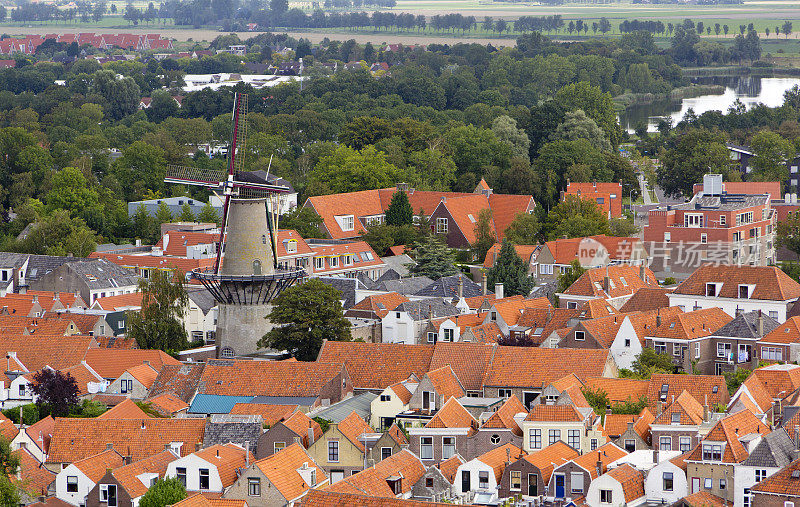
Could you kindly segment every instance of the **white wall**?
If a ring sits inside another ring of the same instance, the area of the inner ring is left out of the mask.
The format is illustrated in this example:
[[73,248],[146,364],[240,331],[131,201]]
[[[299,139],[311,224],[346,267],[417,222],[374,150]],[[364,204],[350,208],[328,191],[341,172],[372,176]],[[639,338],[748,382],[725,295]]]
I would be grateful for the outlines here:
[[[629,318],[625,317],[609,349],[616,363],[618,368],[631,368],[636,356],[642,351],[641,343]],[[629,339],[630,343],[628,347],[625,346],[625,339]]]
[[[680,468],[669,461],[663,461],[650,470],[645,481],[645,493],[648,501],[654,500],[669,505],[688,495],[688,483],[685,472]],[[672,491],[663,491],[663,472],[673,473],[673,487]]]
[[[39,436],[38,434],[34,435],[34,440],[27,433],[24,428],[23,430],[19,431],[10,444],[12,451],[17,450],[24,445],[30,454],[40,462],[45,462],[46,455],[40,445],[44,445],[44,442],[37,442]],[[44,434],[41,438],[45,438]]]
[[[382,320],[382,342],[387,343],[393,343],[416,344],[416,325],[412,318],[406,312],[398,312],[390,311]],[[399,319],[396,315],[399,313]]]
[[[88,493],[96,485],[73,464],[71,464],[58,473],[55,480],[56,484],[56,497],[61,500],[74,505],[79,505],[85,502],[85,498]],[[67,493],[67,477],[72,476],[77,477],[78,483],[77,493]]]
[[209,488],[203,491],[223,492],[223,486],[218,472],[216,466],[193,454],[187,456],[172,462],[168,465],[165,477],[170,478],[177,477],[177,468],[186,468],[186,487],[187,491],[200,491],[199,476],[199,469],[204,468],[209,470]]
[[744,507],[744,488],[752,488],[756,483],[755,473],[756,469],[765,470],[767,474],[766,477],[771,476],[781,469],[777,468],[771,467],[755,467],[739,465],[734,468],[734,507]]
[[[397,394],[391,388],[387,388],[377,397],[371,402],[370,411],[370,426],[377,429],[380,428],[380,421],[382,417],[395,417],[401,412],[408,409],[408,405],[404,404]],[[389,401],[380,401],[382,396],[390,396]]]
[[[488,492],[495,492],[497,488],[497,478],[494,477],[494,469],[476,458],[463,464],[458,467],[455,477],[454,491],[458,495],[468,493],[462,490],[462,471],[470,471],[470,491],[476,492],[480,490]],[[479,472],[488,472],[488,487],[481,489],[479,486]]]
[[755,311],[760,310],[768,315],[772,312],[776,312],[774,317],[780,324],[786,321],[787,303],[783,301],[775,301],[748,299],[713,298],[704,296],[673,294],[667,294],[671,306],[683,306],[685,311],[692,311],[696,304],[701,309],[716,307],[720,308],[732,317],[736,317],[736,311],[737,307],[745,312]]
[[586,495],[586,504],[593,506],[609,505],[600,502],[600,490],[612,490],[612,502],[610,505],[616,506],[625,505],[623,489],[620,483],[615,479],[607,475],[603,475],[598,477],[591,482]]

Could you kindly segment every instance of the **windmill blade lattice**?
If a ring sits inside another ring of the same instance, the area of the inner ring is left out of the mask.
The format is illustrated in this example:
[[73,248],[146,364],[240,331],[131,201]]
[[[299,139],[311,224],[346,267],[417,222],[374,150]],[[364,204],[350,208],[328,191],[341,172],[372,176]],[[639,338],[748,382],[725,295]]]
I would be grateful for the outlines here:
[[168,165],[166,171],[165,182],[198,186],[213,187],[220,187],[227,179],[227,175],[226,171],[221,169],[201,168],[185,166],[172,165]]

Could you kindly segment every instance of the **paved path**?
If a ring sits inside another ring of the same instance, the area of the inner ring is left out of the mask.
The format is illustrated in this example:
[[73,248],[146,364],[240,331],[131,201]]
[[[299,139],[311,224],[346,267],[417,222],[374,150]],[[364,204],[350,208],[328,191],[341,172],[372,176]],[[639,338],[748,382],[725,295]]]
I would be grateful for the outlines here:
[[647,188],[646,182],[644,176],[640,173],[638,176],[641,192],[645,205],[649,205],[653,203],[650,192]]

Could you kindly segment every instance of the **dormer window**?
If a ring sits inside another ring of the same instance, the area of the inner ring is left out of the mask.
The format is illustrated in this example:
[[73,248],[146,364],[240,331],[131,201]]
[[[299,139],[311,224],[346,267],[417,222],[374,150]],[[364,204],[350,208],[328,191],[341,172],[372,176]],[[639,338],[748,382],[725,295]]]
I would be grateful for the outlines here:
[[752,293],[754,287],[751,285],[740,285],[739,284],[738,289],[739,298],[744,299],[748,299],[751,297]]
[[713,283],[706,283],[706,294],[704,294],[708,297],[717,297],[718,293],[719,293],[719,289],[718,285],[722,285],[721,284]]
[[340,227],[342,231],[354,231],[354,215],[344,215],[342,216],[336,216],[334,217]]
[[386,479],[389,488],[392,490],[393,494],[398,495],[402,493],[402,488],[401,484],[402,478],[398,476],[391,476]]
[[295,240],[290,240],[287,242],[286,249],[287,253],[296,253],[297,251],[297,241]]
[[671,414],[671,423],[674,424],[680,424],[680,420],[681,416],[680,412],[676,412]]

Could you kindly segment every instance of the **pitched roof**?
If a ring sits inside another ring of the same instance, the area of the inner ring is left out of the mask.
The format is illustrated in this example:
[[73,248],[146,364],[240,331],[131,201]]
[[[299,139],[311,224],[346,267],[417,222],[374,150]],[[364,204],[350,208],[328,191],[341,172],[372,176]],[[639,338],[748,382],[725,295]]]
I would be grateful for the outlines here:
[[136,379],[138,381],[147,389],[153,384],[157,376],[157,372],[154,368],[147,364],[140,364],[126,369],[126,372]]
[[402,382],[397,383],[393,384],[387,388],[392,390],[400,399],[403,405],[407,405],[409,402],[413,394],[406,385],[406,384]]
[[49,448],[48,462],[61,463],[65,462],[70,463],[102,451],[109,442],[122,453],[131,456],[133,460],[139,460],[162,451],[165,445],[174,442],[182,443],[181,454],[185,456],[193,451],[196,444],[202,442],[205,426],[205,419],[93,419],[57,418],[53,427],[52,436]]
[[653,374],[650,380],[647,395],[649,406],[652,412],[658,405],[659,401],[666,403],[671,403],[674,395],[675,399],[684,391],[688,391],[697,401],[703,404],[707,402],[711,406],[718,404],[727,404],[730,398],[725,379],[722,375],[697,375],[675,374]]
[[567,324],[571,319],[576,319],[580,311],[578,308],[556,308],[549,307],[545,308],[526,308],[520,317],[517,322],[518,326],[534,328],[529,336],[535,343],[540,344],[556,330],[568,327]]
[[401,494],[406,495],[427,470],[420,459],[407,449],[404,449],[377,463],[373,466],[344,479],[328,487],[328,491],[367,494],[375,497],[386,498],[395,498],[395,494],[388,485],[387,479],[394,477],[401,477],[400,484]]
[[163,393],[169,393],[173,394],[184,402],[188,403],[196,393],[205,367],[205,363],[193,363],[195,364],[166,365],[162,367],[155,381],[151,387],[149,393],[149,398],[151,399]]
[[314,441],[317,441],[324,434],[318,422],[311,418],[301,411],[296,411],[282,421],[282,424],[295,433],[300,436],[305,447],[307,447],[311,444],[308,437],[309,434],[308,429],[312,429]]
[[110,449],[71,463],[77,468],[93,482],[96,483],[101,479],[107,470],[121,466],[125,463],[123,456],[113,449]]
[[679,307],[673,307],[663,308],[625,315],[627,319],[632,326],[642,346],[646,346],[646,338],[659,325],[659,321],[663,322],[673,318],[684,311]]
[[55,423],[55,421],[52,416],[48,415],[48,416],[38,421],[25,429],[25,431],[31,440],[45,453],[49,453],[49,447]]
[[352,412],[337,425],[339,431],[360,450],[364,452],[364,443],[357,438],[364,433],[372,433],[373,429],[354,411]]
[[642,287],[633,294],[629,300],[624,303],[620,309],[620,313],[625,313],[637,311],[646,311],[669,307],[669,299],[666,294],[672,293],[673,288],[649,287]]
[[92,306],[107,311],[117,311],[131,309],[138,309],[142,307],[142,293],[138,292],[123,294],[119,295],[102,297],[95,300]]
[[752,376],[756,378],[770,395],[773,398],[780,398],[787,395],[793,391],[800,387],[800,366],[792,364],[781,365],[780,363],[759,368],[753,371]]
[[235,396],[319,396],[322,390],[334,377],[342,372],[342,365],[322,362],[278,361],[255,361],[209,360],[206,365],[201,380],[198,391],[203,394]]
[[493,469],[495,477],[498,482],[502,476],[510,457],[519,457],[525,454],[525,451],[512,443],[507,443],[501,446],[496,447],[480,455],[475,458]]
[[430,361],[429,370],[439,369],[446,366],[450,366],[463,387],[468,391],[478,391],[482,389],[487,370],[492,360],[493,348],[487,347],[482,343],[458,343],[436,342]]
[[179,361],[159,350],[137,349],[106,349],[96,348],[86,352],[86,363],[105,379],[116,379],[129,368],[148,363],[152,368],[158,371],[165,365],[181,365]]
[[644,477],[641,471],[637,470],[628,464],[624,464],[605,473],[616,480],[622,485],[625,503],[628,503],[638,499],[645,495],[644,484]]
[[722,284],[718,288],[716,297],[725,298],[739,298],[739,285],[754,285],[750,295],[750,299],[761,300],[786,301],[800,297],[800,284],[778,268],[774,266],[752,266],[720,265],[706,264],[697,269],[685,280],[678,285],[673,293],[685,295],[706,295],[706,283],[713,283]]
[[570,373],[574,373],[580,379],[603,376],[609,356],[608,350],[570,349],[555,349],[535,347],[521,347],[497,346],[492,363],[486,376],[484,384],[490,386],[539,387],[565,376]]
[[[590,269],[585,272],[568,288],[563,293],[567,295],[573,295],[606,298],[617,298],[631,295],[643,287],[657,287],[658,283],[652,271],[645,267],[645,281],[640,278],[640,271],[638,267],[627,265],[612,265],[607,267]],[[610,282],[607,293],[604,288],[604,277],[609,277]]]
[[751,488],[751,492],[758,493],[763,493],[796,497],[800,497],[800,466],[800,459],[793,462],[788,466],[769,477]]
[[795,444],[790,437],[785,428],[778,428],[763,437],[743,463],[746,466],[783,468],[790,465],[795,455]]
[[407,313],[412,320],[419,321],[434,318],[455,316],[460,314],[460,310],[450,303],[444,300],[440,297],[429,297],[424,299],[404,302],[397,306],[394,311]]
[[407,297],[396,292],[390,292],[386,293],[372,295],[365,298],[361,301],[352,306],[349,310],[363,310],[370,311],[380,318],[385,317],[388,313],[396,308],[401,303],[409,301]]
[[208,447],[194,453],[194,455],[216,466],[223,488],[226,488],[234,483],[238,476],[237,471],[245,466],[247,462],[252,460],[252,454],[246,451],[244,448],[232,443],[219,444]]
[[294,443],[274,454],[255,462],[252,466],[260,470],[285,499],[290,501],[299,497],[311,488],[297,471],[302,468],[305,462],[316,470],[317,484],[324,484],[327,480],[327,476],[324,472],[299,444]]
[[[765,435],[771,431],[764,423],[748,410],[743,410],[719,420],[704,438],[702,441],[725,442],[722,459],[723,463],[740,463],[748,457],[748,451],[739,439],[750,434],[758,434]],[[702,445],[697,445],[686,459],[696,461],[702,461]]]
[[458,398],[466,394],[458,379],[449,364],[447,365],[440,368],[427,372],[424,377],[428,378],[437,394],[445,397],[445,399],[452,397]]
[[233,415],[261,415],[264,424],[271,427],[278,422],[282,421],[290,416],[299,409],[299,405],[282,405],[255,403],[236,403],[229,413]]
[[137,498],[147,492],[149,486],[144,484],[138,476],[144,473],[157,473],[159,478],[163,478],[170,463],[179,457],[170,450],[164,450],[151,456],[120,467],[113,470],[113,476],[126,491],[131,498]]
[[784,323],[779,325],[763,337],[760,341],[762,343],[783,344],[800,343],[800,316],[791,316]]
[[700,491],[686,496],[681,501],[682,505],[686,505],[688,507],[724,507],[728,505],[726,500],[707,491]]
[[601,462],[601,475],[606,472],[609,464],[627,455],[627,452],[610,441],[594,450],[571,460],[576,464],[589,472],[592,480],[598,477],[597,463]]
[[65,369],[80,363],[94,345],[92,337],[76,336],[38,336],[34,340],[29,336],[6,334],[0,334],[0,349],[9,352],[14,352],[18,361],[30,371],[35,371],[47,366],[57,370]]
[[656,338],[690,340],[711,335],[733,319],[719,307],[713,307],[689,312],[673,314],[670,318],[663,319],[660,326],[649,328],[645,336]]
[[612,315],[602,318],[598,318],[582,321],[578,323],[575,329],[583,328],[588,334],[594,337],[598,345],[606,349],[610,348],[624,320],[623,316]]
[[348,507],[356,505],[360,507],[447,507],[453,504],[435,502],[421,501],[409,499],[391,498],[378,497],[370,495],[355,493],[336,492],[328,490],[311,490],[303,499],[302,503],[304,507]]
[[451,457],[442,461],[435,465],[440,471],[450,484],[453,484],[458,468],[466,461],[457,453]]
[[552,305],[546,297],[531,299],[510,299],[495,300],[490,308],[497,313],[509,327],[517,324],[524,310],[528,308],[548,308]]
[[639,417],[637,414],[611,414],[606,414],[603,423],[603,435],[609,438],[616,438],[626,431],[628,423],[635,423]]
[[345,364],[349,375],[353,384],[356,389],[384,389],[390,385],[403,381],[413,374],[420,378],[428,371],[434,351],[434,347],[427,345],[415,345],[326,341],[320,350],[317,361],[327,363]]
[[19,432],[19,428],[8,417],[1,413],[0,414],[0,435],[5,441],[10,442],[16,437]]
[[[532,256],[537,250],[541,248],[541,245],[513,245],[517,254],[526,265],[530,262]],[[499,255],[502,243],[497,242],[487,252],[483,265],[487,269],[493,267]]]
[[478,422],[461,404],[456,398],[449,398],[433,417],[425,426],[427,428],[467,428],[474,429],[478,427]]
[[463,273],[459,273],[455,275],[443,276],[416,292],[415,295],[419,296],[449,298],[454,298],[458,297],[459,284],[461,284],[463,298],[474,297],[482,295],[482,287]]
[[190,406],[188,404],[173,394],[166,392],[149,399],[146,402],[152,404],[153,408],[163,415],[171,416],[179,412],[187,410]]
[[773,402],[773,398],[768,389],[766,383],[762,382],[757,375],[750,375],[745,381],[736,393],[731,401],[730,405],[734,405],[734,401],[739,400],[747,408],[757,414],[762,414],[767,413],[772,406]]
[[410,444],[405,434],[396,423],[393,423],[389,429],[385,431],[397,444],[401,446],[406,446]]
[[483,424],[480,428],[500,428],[509,429],[517,435],[521,436],[523,432],[513,417],[520,413],[527,414],[527,410],[515,395],[511,395],[496,412],[493,413]]
[[[436,209],[440,207],[444,207],[469,244],[473,244],[476,240],[475,229],[481,211],[491,209],[489,201],[485,195],[472,194],[454,198],[449,198],[445,201],[441,201]],[[493,215],[490,223],[491,227],[494,231],[496,236],[499,236]]]
[[[470,331],[474,337],[474,342],[483,345],[497,343],[497,340],[503,336],[500,327],[494,322],[487,323],[474,326],[466,326],[463,332]],[[437,345],[442,343],[444,342],[437,342]]]
[[136,419],[138,420],[150,418],[136,403],[129,399],[127,399],[97,417],[99,419]]
[[[704,419],[704,408],[688,391],[684,390],[675,400],[673,403],[669,404],[659,416],[655,420],[655,424],[662,424],[667,425],[671,424],[692,425],[698,425],[702,423]],[[673,414],[679,414],[679,420],[673,424]]]
[[525,419],[527,421],[563,422],[582,422],[587,418],[579,412],[573,405],[541,405],[533,405]]
[[207,493],[196,493],[174,504],[174,506],[185,507],[247,507],[248,503],[244,500],[225,498],[213,498]]
[[[765,313],[754,311],[741,313],[727,324],[714,333],[718,336],[725,336],[741,338],[751,338],[760,339],[774,330],[780,325],[777,321]],[[759,332],[759,318],[760,320],[760,326],[763,332]]]
[[542,480],[548,483],[553,470],[559,466],[569,461],[579,457],[579,452],[561,440],[540,450],[527,455],[521,458],[540,469]]
[[48,494],[48,487],[52,484],[55,479],[56,474],[49,470],[41,463],[26,449],[21,448],[13,452],[18,456],[20,463],[20,467],[21,481],[17,476],[12,474],[9,478],[14,484],[21,488],[32,497],[45,496]]

